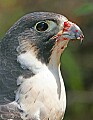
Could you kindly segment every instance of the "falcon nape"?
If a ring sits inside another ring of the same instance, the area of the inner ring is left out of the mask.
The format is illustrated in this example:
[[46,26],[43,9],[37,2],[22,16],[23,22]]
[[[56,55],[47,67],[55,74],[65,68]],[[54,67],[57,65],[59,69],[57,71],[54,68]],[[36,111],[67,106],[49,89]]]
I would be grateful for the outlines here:
[[63,118],[66,106],[66,99],[64,83],[62,78],[61,75],[59,67],[60,65],[60,57],[64,50],[67,46],[68,42],[72,39],[76,39],[83,40],[83,34],[79,27],[75,24],[71,22],[65,17],[59,14],[47,12],[33,12],[35,13],[31,13],[24,16],[15,23],[8,31],[0,43],[0,120],[55,120],[60,120]]

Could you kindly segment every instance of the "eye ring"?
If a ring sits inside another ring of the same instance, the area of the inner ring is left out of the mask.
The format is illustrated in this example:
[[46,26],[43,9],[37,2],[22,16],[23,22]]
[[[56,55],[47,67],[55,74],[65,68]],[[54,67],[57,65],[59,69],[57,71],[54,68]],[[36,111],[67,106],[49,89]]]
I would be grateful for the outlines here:
[[43,21],[41,21],[37,23],[35,27],[36,30],[42,32],[47,30],[49,26],[47,22]]

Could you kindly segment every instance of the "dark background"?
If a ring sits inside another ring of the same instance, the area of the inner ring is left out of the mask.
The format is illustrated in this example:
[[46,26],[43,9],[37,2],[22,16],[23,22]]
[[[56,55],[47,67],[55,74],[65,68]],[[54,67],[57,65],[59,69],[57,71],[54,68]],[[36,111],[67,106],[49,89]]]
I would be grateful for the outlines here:
[[84,33],[85,38],[82,44],[78,41],[74,42],[70,42],[67,49],[65,51],[61,58],[61,64],[62,72],[65,84],[67,93],[67,107],[65,116],[64,120],[92,120],[93,118],[93,0],[0,0],[0,39],[1,39],[9,28],[21,17],[27,13],[29,13],[35,11],[49,11],[58,13],[62,14],[68,18],[73,22],[74,22],[81,27],[81,28]]

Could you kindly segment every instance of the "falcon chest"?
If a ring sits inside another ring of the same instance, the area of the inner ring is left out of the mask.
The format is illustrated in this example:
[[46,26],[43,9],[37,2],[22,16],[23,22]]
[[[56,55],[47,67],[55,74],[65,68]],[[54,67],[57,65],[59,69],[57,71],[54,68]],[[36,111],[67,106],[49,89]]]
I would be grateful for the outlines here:
[[28,69],[31,70],[36,74],[34,76],[29,78],[25,79],[21,76],[19,76],[18,80],[18,84],[20,84],[20,86],[16,94],[16,101],[17,101],[19,105],[19,109],[23,110],[22,111],[22,115],[21,113],[23,119],[25,120],[26,118],[26,117],[30,119],[36,118],[38,120],[48,120],[48,118],[51,120],[60,119],[65,111],[66,103],[65,90],[63,80],[57,68],[49,67],[44,64],[43,64],[39,61],[33,56],[32,56],[29,51],[27,54],[25,53],[18,56],[18,60],[20,64],[26,68],[30,68]]

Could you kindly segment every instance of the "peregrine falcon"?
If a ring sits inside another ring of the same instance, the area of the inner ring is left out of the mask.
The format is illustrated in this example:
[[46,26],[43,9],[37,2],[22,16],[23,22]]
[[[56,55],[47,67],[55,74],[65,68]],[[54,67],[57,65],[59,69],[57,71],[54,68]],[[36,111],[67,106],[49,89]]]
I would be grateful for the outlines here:
[[79,27],[75,24],[71,22],[65,17],[62,15],[54,13],[48,12],[33,12],[35,13],[31,13],[24,16],[15,23],[8,31],[3,38],[0,43],[0,120],[60,120],[63,118],[66,106],[66,99],[64,83],[60,72],[60,57],[64,50],[67,46],[68,42],[72,39],[77,39],[82,41],[84,36],[82,32]]

